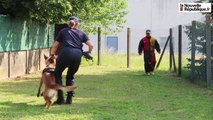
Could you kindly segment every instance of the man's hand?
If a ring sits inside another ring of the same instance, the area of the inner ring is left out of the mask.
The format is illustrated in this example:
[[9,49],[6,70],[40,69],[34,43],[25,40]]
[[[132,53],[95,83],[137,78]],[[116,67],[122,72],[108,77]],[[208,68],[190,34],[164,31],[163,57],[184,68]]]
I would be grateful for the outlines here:
[[51,49],[51,55],[55,55],[57,50],[60,45],[60,42],[56,41],[55,41]]
[[160,54],[161,54],[161,51],[156,51]]
[[90,52],[86,51],[87,52],[83,52],[83,56],[84,56],[86,60],[93,60],[93,57]]

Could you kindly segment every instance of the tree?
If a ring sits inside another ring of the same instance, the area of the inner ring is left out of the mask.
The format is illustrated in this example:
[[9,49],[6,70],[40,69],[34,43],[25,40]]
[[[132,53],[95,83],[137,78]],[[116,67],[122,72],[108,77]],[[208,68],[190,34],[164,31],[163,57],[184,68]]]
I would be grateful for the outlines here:
[[127,13],[126,9],[127,7],[127,0],[30,0],[32,1],[26,0],[1,0],[0,3],[0,14],[3,14],[8,15],[12,17],[20,17],[29,20],[37,21],[41,23],[54,23],[52,24],[61,23],[65,23],[67,20],[69,16],[77,16],[82,20],[81,23],[81,27],[86,31],[90,33],[96,31],[96,27],[99,26],[99,27],[103,27],[108,31],[114,32],[120,30],[123,26],[122,24],[127,21],[124,18]]
[[[204,22],[196,22],[196,38],[195,42],[196,48],[195,46],[196,52],[197,52],[202,54],[203,56],[204,57],[197,61],[196,62],[198,65],[199,69],[197,69],[198,73],[199,73],[201,74],[197,74],[197,77],[203,78],[205,81],[206,77],[206,23]],[[186,31],[185,31],[188,36],[189,40],[192,40],[192,25],[188,25],[190,26],[184,26],[186,27]],[[211,21],[210,25],[211,29],[211,38],[212,44],[213,42],[213,24]],[[205,2],[206,4],[206,0],[200,0],[198,1],[196,2]],[[212,45],[211,43],[212,48],[211,46],[211,53],[213,53],[213,44]],[[209,0],[210,3],[213,3],[213,0]],[[213,13],[211,11],[211,17],[213,17]],[[190,52],[192,50],[190,46],[189,48]],[[213,54],[211,54],[212,59],[213,58]],[[191,63],[187,64],[190,66],[191,66]],[[191,44],[191,43],[192,42],[188,43]],[[190,58],[189,61],[191,61]],[[189,68],[190,70],[190,67]]]
[[[208,3],[206,2],[211,3],[213,4],[213,0],[198,0],[195,2],[202,3]],[[213,18],[213,12],[210,13],[212,18]],[[213,9],[213,8],[212,7],[212,9]]]
[[[205,56],[206,54],[206,34],[205,36],[206,32],[206,23],[200,22],[196,22],[196,38],[197,36],[195,43],[196,47],[196,51],[199,53],[200,53]],[[186,31],[185,31],[190,41],[191,39],[192,41],[192,26],[190,25],[188,26],[184,26],[186,27]],[[211,31],[212,31],[211,33],[213,33],[213,27],[212,22],[211,25]],[[213,43],[213,34],[212,34],[211,39]],[[212,47],[212,54],[213,52],[213,45]],[[190,52],[191,51],[191,47],[189,47]],[[191,43],[192,42],[188,43],[191,44]],[[213,53],[212,56],[213,58]]]
[[37,21],[41,23],[53,23],[62,22],[65,17],[70,15],[71,8],[72,8],[70,4],[67,0],[31,0],[33,1],[25,0],[1,0],[0,3],[0,14],[3,14],[18,18],[23,18],[27,20],[32,20]]
[[[205,57],[206,53],[206,37],[205,33],[206,35],[205,29],[206,31],[205,24],[207,23],[203,22],[197,22],[196,28],[197,30],[196,29],[196,34],[197,38],[195,42],[196,44],[196,48],[197,52],[203,54]],[[190,25],[188,26],[186,26],[186,31],[185,31],[191,41],[192,39],[192,26]],[[213,23],[210,24],[212,33],[213,33]],[[205,2],[206,4],[206,0],[199,0],[196,2]],[[213,3],[213,0],[209,0],[209,3]],[[210,13],[212,17],[213,19],[213,12]],[[212,34],[211,39],[213,42],[213,34]],[[212,54],[213,52],[213,45],[212,47]],[[191,48],[188,49],[191,51]],[[213,54],[212,55],[213,57]]]
[[[119,30],[123,27],[122,24],[123,23],[127,21],[124,18],[127,13],[128,12],[124,10],[127,8],[127,0],[104,0],[97,2],[88,1],[83,0],[83,1],[77,3],[73,8],[72,14],[74,14],[78,16],[81,16],[81,18],[84,21],[82,26],[86,27],[86,28],[88,32],[93,32],[95,31],[97,26],[105,28],[107,31],[111,31],[114,32]],[[78,7],[81,6],[85,6],[80,10],[78,9],[82,7]],[[75,0],[74,2],[76,2]],[[89,26],[87,27],[85,26]]]

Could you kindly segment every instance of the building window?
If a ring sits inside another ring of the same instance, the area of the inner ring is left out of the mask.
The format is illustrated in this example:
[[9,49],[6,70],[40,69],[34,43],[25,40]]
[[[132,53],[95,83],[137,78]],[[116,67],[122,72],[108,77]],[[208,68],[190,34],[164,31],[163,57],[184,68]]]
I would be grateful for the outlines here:
[[107,50],[111,52],[117,52],[118,50],[118,37],[116,36],[108,36],[107,39]]

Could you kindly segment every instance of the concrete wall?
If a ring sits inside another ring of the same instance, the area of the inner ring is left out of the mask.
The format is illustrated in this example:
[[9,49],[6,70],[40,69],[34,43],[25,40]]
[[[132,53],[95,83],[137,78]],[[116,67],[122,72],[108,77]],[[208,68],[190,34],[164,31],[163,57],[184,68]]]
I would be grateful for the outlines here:
[[0,50],[1,52],[10,51],[14,51],[27,50],[43,48],[47,48],[51,47],[54,41],[54,25],[42,24],[41,24],[34,22],[27,22],[26,20],[20,19],[15,19],[8,16],[6,16],[0,15]]
[[14,77],[18,76],[23,75],[26,73],[26,52],[24,51],[18,51],[20,52],[16,51],[18,52],[11,52],[10,55],[10,72],[9,76],[10,75],[9,77]]
[[0,52],[0,79],[7,78],[8,76],[8,53]]
[[54,33],[55,25],[41,24],[34,22],[27,22],[26,20],[22,19],[14,19],[9,16],[1,15],[0,16],[0,68],[0,79],[11,77],[14,77],[23,75],[27,73],[31,73],[42,69],[45,65],[44,61],[41,57],[44,53],[48,55],[49,55],[49,47],[51,47],[54,41]]
[[46,49],[22,51],[5,52],[1,52],[0,55],[0,79],[8,78],[12,78],[26,74],[32,73],[43,69],[45,67],[45,63],[43,55],[45,55],[43,54],[49,55],[49,53],[50,49],[48,48]]

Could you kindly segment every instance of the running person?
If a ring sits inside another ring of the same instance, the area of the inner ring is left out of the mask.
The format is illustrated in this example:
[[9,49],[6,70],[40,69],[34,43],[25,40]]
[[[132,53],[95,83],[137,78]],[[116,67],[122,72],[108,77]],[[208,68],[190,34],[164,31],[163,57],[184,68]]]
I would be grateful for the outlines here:
[[[56,66],[55,71],[56,83],[62,85],[62,74],[66,67],[68,70],[66,76],[66,84],[67,86],[72,85],[74,85],[74,76],[76,72],[77,72],[81,61],[82,54],[82,50],[83,44],[81,43],[85,43],[88,47],[88,51],[86,51],[90,54],[92,52],[93,48],[93,44],[92,42],[85,33],[78,28],[79,26],[79,21],[77,17],[73,16],[69,18],[68,27],[61,30],[58,34],[56,38],[56,40],[52,47],[51,52],[52,55],[55,55],[57,50],[61,44],[62,47],[56,60]],[[64,99],[63,92],[62,90],[58,90],[58,94],[57,99],[54,103],[55,104],[70,104],[72,103],[72,99],[74,92],[75,91],[67,92],[67,96],[66,101]]]

